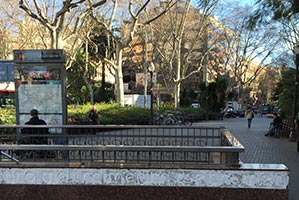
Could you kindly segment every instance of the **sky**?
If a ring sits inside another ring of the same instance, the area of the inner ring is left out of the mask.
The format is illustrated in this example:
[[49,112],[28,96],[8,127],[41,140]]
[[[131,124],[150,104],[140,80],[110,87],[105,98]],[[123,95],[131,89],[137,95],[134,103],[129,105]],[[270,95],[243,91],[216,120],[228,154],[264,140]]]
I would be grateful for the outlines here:
[[220,3],[225,2],[237,2],[241,5],[254,5],[255,0],[237,0],[239,1],[233,0],[220,0]]
[[[238,2],[242,5],[254,5],[254,2],[256,1],[252,0],[241,0]],[[228,1],[230,0],[226,0]]]
[[[233,2],[237,2],[241,5],[254,5],[255,0],[237,0],[239,1],[233,0],[220,0],[220,3],[227,2],[231,2],[229,1]],[[197,4],[195,2],[199,1],[197,0],[192,0],[191,3],[193,4]]]

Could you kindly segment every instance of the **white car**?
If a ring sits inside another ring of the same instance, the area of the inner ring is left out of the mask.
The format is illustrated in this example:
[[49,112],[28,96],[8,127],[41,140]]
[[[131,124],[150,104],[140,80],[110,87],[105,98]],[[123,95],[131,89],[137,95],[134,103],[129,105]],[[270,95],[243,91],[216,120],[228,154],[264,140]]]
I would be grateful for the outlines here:
[[191,106],[193,108],[200,108],[200,104],[198,103],[192,103]]

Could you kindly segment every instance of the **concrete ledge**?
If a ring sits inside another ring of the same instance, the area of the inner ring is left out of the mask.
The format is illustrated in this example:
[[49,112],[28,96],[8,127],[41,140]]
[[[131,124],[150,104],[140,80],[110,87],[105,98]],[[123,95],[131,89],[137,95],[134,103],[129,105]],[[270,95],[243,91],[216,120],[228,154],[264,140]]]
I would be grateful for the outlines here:
[[205,169],[201,170],[197,169],[103,169],[81,168],[0,168],[0,184],[6,184],[29,185],[87,185],[110,186],[152,186],[175,187],[207,187],[230,188],[259,189],[265,189],[286,190],[289,182],[289,173],[287,167],[283,165],[271,165],[243,164],[240,168],[232,169]]

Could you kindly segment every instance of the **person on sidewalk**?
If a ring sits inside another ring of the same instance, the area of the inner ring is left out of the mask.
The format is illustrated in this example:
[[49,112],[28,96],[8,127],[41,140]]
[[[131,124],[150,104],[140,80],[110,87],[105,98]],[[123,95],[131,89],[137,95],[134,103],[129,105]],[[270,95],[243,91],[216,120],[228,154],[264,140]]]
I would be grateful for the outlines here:
[[95,106],[94,105],[90,111],[88,116],[91,121],[92,124],[95,125],[99,124],[99,118],[98,113]]
[[250,106],[248,106],[246,111],[245,114],[246,117],[248,122],[248,128],[251,128],[252,120],[254,117],[254,113]]
[[281,117],[276,113],[273,113],[273,120],[270,124],[270,126],[269,131],[264,135],[267,136],[273,136],[276,130],[278,130],[282,128],[282,124],[283,124]]

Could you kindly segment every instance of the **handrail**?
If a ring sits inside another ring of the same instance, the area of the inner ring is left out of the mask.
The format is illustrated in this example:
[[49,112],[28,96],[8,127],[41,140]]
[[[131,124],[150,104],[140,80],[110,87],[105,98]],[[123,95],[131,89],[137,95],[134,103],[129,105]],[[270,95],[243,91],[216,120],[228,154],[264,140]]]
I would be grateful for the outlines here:
[[0,144],[0,150],[35,150],[56,151],[54,150],[61,151],[67,150],[72,151],[104,151],[102,150],[109,151],[115,151],[113,150],[120,151],[165,151],[172,152],[170,151],[191,152],[243,152],[245,148],[239,147],[221,146],[217,147],[211,146],[155,146],[137,146],[115,145],[16,145],[18,144],[12,145]]
[[[146,166],[155,164],[173,166],[188,167],[192,166],[195,167],[211,165],[226,166],[234,166],[240,164],[239,153],[244,152],[244,148],[238,140],[226,129],[222,127],[217,128],[197,126],[186,127],[178,126],[140,126],[136,125],[132,126],[128,125],[72,125],[52,126],[48,125],[36,126],[23,125],[5,126],[0,126],[0,151],[1,149],[0,165],[12,161],[16,161],[20,165],[28,165],[28,163],[44,163],[46,165],[51,163],[80,162],[91,165],[99,166],[112,164],[111,165],[131,166],[145,164]],[[39,132],[28,134],[22,134],[22,128],[29,128],[35,131],[40,129],[48,128],[51,132],[47,134],[42,134]],[[27,139],[25,143],[21,142],[24,138]]]

